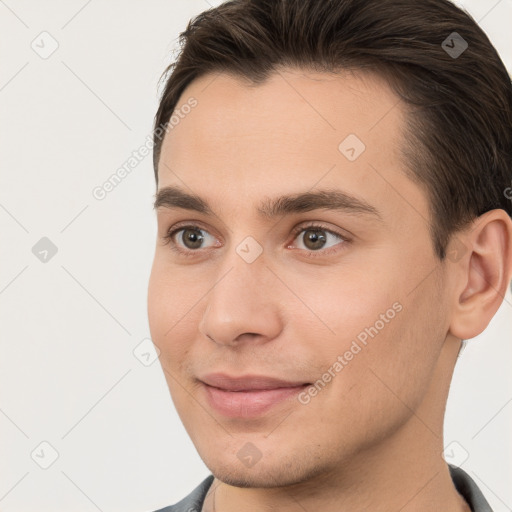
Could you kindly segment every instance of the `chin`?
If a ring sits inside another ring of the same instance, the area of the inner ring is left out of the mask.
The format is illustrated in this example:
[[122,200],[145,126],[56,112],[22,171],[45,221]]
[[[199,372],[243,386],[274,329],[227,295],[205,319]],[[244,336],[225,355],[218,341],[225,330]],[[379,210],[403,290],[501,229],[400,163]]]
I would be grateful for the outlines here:
[[208,457],[202,457],[203,461],[215,478],[231,486],[242,488],[269,488],[293,486],[314,479],[323,477],[329,470],[325,467],[325,461],[318,466],[319,457],[304,452],[301,459],[290,449],[287,454],[274,452],[276,457],[262,455],[261,459],[256,462],[253,466],[249,467],[239,460],[236,453],[232,455],[225,451],[221,453],[210,453]]

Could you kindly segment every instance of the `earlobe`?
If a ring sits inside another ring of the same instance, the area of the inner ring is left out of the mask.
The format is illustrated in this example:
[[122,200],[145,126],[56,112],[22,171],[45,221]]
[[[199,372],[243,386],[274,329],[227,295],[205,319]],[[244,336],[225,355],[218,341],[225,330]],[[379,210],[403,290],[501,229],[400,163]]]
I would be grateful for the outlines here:
[[506,212],[500,209],[494,209],[477,218],[464,236],[464,243],[470,250],[470,254],[454,264],[458,266],[457,272],[461,277],[459,282],[463,282],[462,292],[459,288],[453,296],[453,313],[449,331],[459,339],[470,339],[483,332],[499,308],[508,289],[512,273],[512,221]]

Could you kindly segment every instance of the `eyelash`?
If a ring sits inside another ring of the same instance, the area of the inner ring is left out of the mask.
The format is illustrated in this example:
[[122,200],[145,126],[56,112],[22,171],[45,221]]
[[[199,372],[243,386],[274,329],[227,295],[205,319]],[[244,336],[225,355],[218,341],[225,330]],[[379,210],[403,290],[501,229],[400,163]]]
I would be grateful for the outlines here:
[[[199,226],[192,224],[187,224],[185,225],[180,225],[171,229],[163,236],[164,244],[169,244],[171,250],[182,256],[189,257],[195,257],[200,250],[182,250],[174,241],[174,236],[181,231],[187,229],[192,229],[200,231],[207,231]],[[349,239],[341,234],[330,229],[320,223],[310,223],[312,224],[296,226],[292,231],[294,241],[302,231],[314,229],[320,231],[324,231],[339,238],[343,242],[342,246],[351,241]],[[300,250],[305,252],[305,256],[312,258],[319,257],[318,254],[321,256],[328,256],[343,249],[335,248],[340,244],[336,244],[335,246],[325,249],[321,249],[317,251],[301,249]]]

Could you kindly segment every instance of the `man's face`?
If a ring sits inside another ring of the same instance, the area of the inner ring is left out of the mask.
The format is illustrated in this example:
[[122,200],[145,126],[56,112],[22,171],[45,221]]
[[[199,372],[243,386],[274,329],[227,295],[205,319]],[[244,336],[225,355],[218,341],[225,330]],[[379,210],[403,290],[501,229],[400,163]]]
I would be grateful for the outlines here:
[[[372,76],[314,74],[289,70],[274,74],[266,83],[254,87],[226,74],[204,76],[190,84],[181,97],[177,110],[193,97],[197,102],[165,136],[159,166],[159,191],[173,186],[208,203],[212,214],[181,207],[157,207],[158,239],[149,287],[148,310],[152,339],[161,352],[160,359],[177,412],[204,462],[216,476],[227,483],[265,487],[302,481],[353,463],[368,447],[375,446],[415,420],[425,436],[432,436],[426,417],[419,421],[416,415],[433,389],[428,389],[450,324],[445,269],[436,261],[429,233],[427,195],[405,175],[400,149],[404,136],[404,107],[382,81]],[[271,377],[299,384],[313,384],[285,392],[210,391],[201,381],[214,372],[237,378],[250,375]],[[279,197],[322,192],[340,192],[356,199],[316,209],[307,201],[290,203],[291,207],[271,217],[269,207]],[[164,243],[166,233],[182,228],[171,239]]]

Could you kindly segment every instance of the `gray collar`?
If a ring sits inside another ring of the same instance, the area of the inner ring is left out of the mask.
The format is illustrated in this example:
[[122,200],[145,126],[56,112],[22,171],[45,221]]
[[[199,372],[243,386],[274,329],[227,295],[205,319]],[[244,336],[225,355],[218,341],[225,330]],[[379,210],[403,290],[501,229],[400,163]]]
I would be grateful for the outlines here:
[[472,478],[463,470],[461,468],[450,465],[449,466],[450,473],[456,489],[469,505],[472,511],[473,512],[491,512],[493,511],[479,488]]

